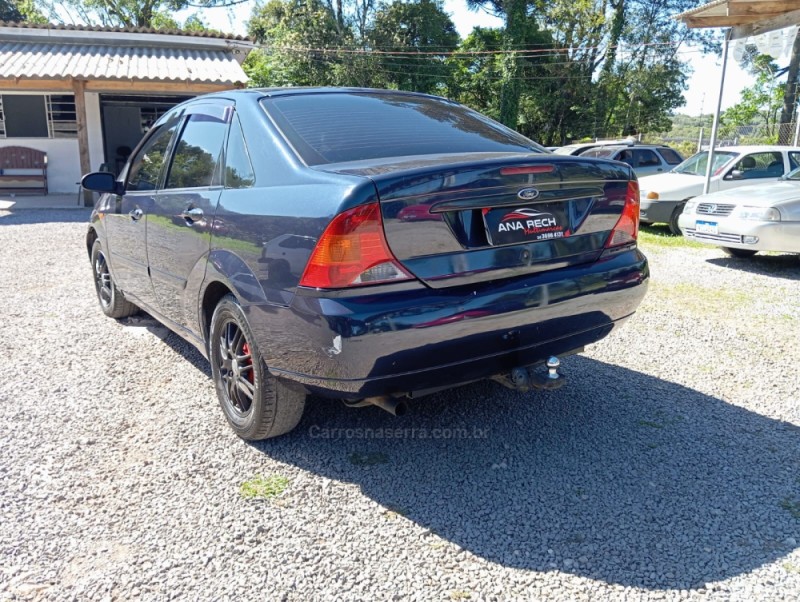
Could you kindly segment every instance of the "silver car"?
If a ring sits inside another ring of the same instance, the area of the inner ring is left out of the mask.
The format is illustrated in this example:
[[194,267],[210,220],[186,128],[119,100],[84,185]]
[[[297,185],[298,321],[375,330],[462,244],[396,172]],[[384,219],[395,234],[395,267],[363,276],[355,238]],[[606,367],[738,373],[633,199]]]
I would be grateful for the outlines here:
[[735,257],[749,257],[760,251],[771,251],[800,253],[800,167],[783,176],[775,182],[741,187],[698,196],[688,201],[677,222],[685,238],[719,246],[728,254]]
[[640,177],[668,172],[684,161],[683,157],[676,151],[666,145],[653,145],[629,144],[627,145],[614,145],[595,147],[581,152],[578,156],[604,158],[624,162],[631,166],[636,174]]

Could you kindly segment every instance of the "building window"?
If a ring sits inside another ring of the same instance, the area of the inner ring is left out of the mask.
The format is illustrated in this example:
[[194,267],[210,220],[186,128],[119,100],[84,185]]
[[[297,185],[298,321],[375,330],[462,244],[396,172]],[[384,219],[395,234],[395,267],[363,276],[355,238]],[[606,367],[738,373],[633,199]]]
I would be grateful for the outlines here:
[[47,105],[51,136],[53,138],[77,138],[77,121],[74,97],[73,95],[49,95]]
[[0,96],[0,137],[7,138],[77,138],[77,126],[74,99],[73,95],[13,95],[7,94]]

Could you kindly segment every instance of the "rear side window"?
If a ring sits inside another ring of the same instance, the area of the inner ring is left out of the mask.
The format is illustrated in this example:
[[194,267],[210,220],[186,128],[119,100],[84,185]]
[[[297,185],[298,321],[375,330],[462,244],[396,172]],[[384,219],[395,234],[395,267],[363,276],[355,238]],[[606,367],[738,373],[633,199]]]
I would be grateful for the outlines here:
[[733,169],[741,172],[744,179],[774,178],[779,177],[783,174],[784,168],[782,156],[780,152],[762,152],[760,153],[753,153],[744,156],[736,164]]
[[252,187],[255,182],[254,170],[250,161],[241,126],[237,117],[233,119],[229,136],[226,155],[225,178],[224,184],[226,188],[245,188]]
[[403,94],[310,93],[264,99],[262,103],[279,128],[306,164],[314,165],[404,156],[472,152],[546,153],[544,148],[515,132],[465,107],[433,98]]
[[636,151],[638,155],[638,166],[643,167],[660,166],[661,162],[657,155],[651,150],[646,149],[642,149]]
[[611,157],[615,152],[616,154],[616,149],[612,149],[600,147],[584,151],[578,156],[587,157],[601,157],[606,158]]
[[615,158],[615,160],[625,163],[633,167],[633,152],[629,150],[622,150]]
[[659,148],[659,152],[666,162],[671,165],[676,165],[680,164],[683,160],[677,152],[670,148]]
[[131,163],[126,190],[131,191],[140,191],[155,190],[159,182],[159,177],[166,158],[166,152],[173,134],[177,126],[176,123],[169,127],[163,127],[154,133],[145,143]]
[[794,151],[790,151],[788,153],[791,169],[796,169],[800,164],[800,152]]
[[215,117],[201,114],[192,114],[187,121],[182,131],[174,152],[172,162],[166,182],[165,189],[207,187],[211,186],[220,156],[227,127],[225,122]]

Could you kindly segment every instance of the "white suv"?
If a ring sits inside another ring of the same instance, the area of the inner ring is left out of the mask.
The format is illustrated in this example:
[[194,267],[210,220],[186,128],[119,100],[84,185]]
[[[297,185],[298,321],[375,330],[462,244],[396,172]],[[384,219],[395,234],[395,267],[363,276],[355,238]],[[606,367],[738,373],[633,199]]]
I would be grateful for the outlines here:
[[[642,224],[667,223],[674,234],[681,234],[677,221],[688,199],[703,194],[708,156],[708,151],[702,151],[692,156],[668,173],[640,178],[641,201],[640,216]],[[709,193],[756,183],[759,179],[765,182],[777,179],[800,165],[800,148],[776,146],[737,146],[715,149]]]

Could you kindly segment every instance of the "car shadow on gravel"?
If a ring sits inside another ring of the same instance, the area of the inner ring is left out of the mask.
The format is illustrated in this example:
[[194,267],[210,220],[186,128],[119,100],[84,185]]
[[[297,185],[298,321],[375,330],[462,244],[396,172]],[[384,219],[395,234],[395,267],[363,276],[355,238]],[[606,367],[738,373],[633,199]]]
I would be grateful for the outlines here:
[[18,210],[10,209],[6,210],[0,209],[0,226],[26,225],[48,223],[88,223],[92,209],[88,208],[56,209],[22,209]]
[[800,540],[799,428],[738,407],[694,390],[635,371],[576,356],[565,361],[572,382],[558,392],[516,395],[491,382],[478,383],[413,402],[409,415],[397,419],[376,408],[346,410],[340,403],[312,398],[298,430],[284,437],[254,444],[266,456],[336,481],[357,484],[365,495],[379,504],[374,521],[409,520],[427,530],[432,549],[442,544],[434,534],[483,559],[509,567],[534,571],[559,570],[615,584],[661,590],[697,587],[751,571],[791,552]]
[[800,254],[762,255],[758,254],[749,258],[720,257],[707,259],[706,262],[722,267],[735,269],[754,274],[792,280],[800,280]]

